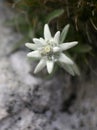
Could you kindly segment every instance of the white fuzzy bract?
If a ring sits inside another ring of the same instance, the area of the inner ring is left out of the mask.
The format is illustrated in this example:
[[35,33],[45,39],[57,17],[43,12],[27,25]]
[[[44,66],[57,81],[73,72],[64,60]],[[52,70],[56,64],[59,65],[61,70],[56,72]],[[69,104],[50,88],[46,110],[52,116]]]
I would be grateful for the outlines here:
[[34,73],[36,73],[40,71],[46,66],[47,68],[47,70],[49,74],[52,73],[54,66],[55,63],[59,63],[62,66],[72,66],[74,63],[72,59],[70,58],[65,54],[62,52],[64,51],[71,48],[72,47],[78,44],[78,42],[76,41],[64,43],[60,43],[60,31],[57,31],[55,35],[53,36],[55,37],[52,37],[48,24],[45,24],[44,29],[44,38],[33,38],[33,42],[35,43],[26,43],[26,46],[31,49],[34,50],[26,55],[29,57],[33,57],[32,58],[38,59],[40,60],[34,71]]

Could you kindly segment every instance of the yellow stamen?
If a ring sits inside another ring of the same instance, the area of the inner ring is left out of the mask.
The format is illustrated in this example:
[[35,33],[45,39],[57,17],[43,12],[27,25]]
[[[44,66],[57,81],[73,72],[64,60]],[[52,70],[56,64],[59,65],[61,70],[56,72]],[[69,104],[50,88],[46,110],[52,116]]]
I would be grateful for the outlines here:
[[49,53],[51,50],[51,49],[50,45],[46,45],[48,46],[44,47],[44,51],[45,53]]

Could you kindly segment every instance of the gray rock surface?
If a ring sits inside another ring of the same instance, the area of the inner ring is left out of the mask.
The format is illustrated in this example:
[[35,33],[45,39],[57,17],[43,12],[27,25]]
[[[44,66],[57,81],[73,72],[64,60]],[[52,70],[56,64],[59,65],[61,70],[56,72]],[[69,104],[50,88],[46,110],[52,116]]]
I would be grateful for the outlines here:
[[[75,77],[70,77],[68,74],[64,73],[60,70],[54,77],[50,78],[46,78],[42,76],[35,75],[31,72],[35,65],[28,60],[26,56],[27,52],[22,49],[10,55],[8,55],[10,51],[12,46],[16,41],[22,37],[18,33],[13,32],[11,28],[4,26],[4,21],[8,19],[14,15],[1,1],[0,6],[0,130],[97,130],[97,85],[96,76],[91,72],[90,76],[80,76],[79,78]],[[95,71],[97,70],[95,67]]]

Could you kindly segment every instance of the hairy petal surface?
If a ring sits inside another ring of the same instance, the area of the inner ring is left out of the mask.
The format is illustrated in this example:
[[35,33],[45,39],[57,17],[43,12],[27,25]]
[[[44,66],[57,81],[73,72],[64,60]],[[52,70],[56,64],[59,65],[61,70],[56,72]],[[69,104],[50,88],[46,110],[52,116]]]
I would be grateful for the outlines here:
[[35,51],[33,51],[27,54],[28,57],[37,58],[41,58],[40,52],[37,50]]
[[58,47],[54,47],[53,50],[54,54],[55,53],[60,51],[60,48]]
[[40,38],[40,42],[44,45],[46,45],[46,41],[42,38]]
[[45,67],[46,63],[45,59],[41,59],[37,66],[36,67],[34,71],[34,73],[38,73],[40,71]]
[[59,45],[61,49],[61,51],[63,51],[69,49],[78,44],[78,42],[76,41],[72,42],[70,42],[61,44]]
[[60,40],[60,31],[57,31],[54,37],[55,42],[58,44],[59,44]]
[[45,40],[48,40],[52,38],[50,30],[48,24],[45,24],[44,29],[44,36]]
[[26,43],[25,46],[32,50],[37,50],[37,49],[39,46],[35,44],[31,43]]
[[58,64],[66,71],[73,76],[75,75],[75,74],[72,67],[73,65],[72,66],[67,64],[62,63]]
[[50,60],[47,60],[47,70],[49,74],[52,73],[54,66],[54,62]]
[[41,41],[39,40],[41,39],[33,38],[33,41],[35,44],[42,45]]
[[73,64],[74,62],[68,57],[63,53],[60,53],[60,55],[58,61],[61,62],[62,62],[66,64]]

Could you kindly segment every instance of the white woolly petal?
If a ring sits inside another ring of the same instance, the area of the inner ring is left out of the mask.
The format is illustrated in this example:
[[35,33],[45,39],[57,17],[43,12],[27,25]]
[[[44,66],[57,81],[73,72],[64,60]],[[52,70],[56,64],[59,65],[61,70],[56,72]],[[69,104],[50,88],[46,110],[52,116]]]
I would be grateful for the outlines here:
[[53,52],[59,52],[60,50],[60,48],[58,47],[53,47]]
[[55,42],[58,44],[59,44],[60,38],[60,31],[57,31],[54,37]]
[[39,52],[40,51],[33,51],[27,54],[28,57],[36,58],[40,58],[41,56]]
[[62,68],[66,70],[67,72],[73,76],[76,74],[74,72],[72,66],[73,65],[69,65],[61,62],[60,64]]
[[44,29],[44,36],[45,40],[48,40],[52,38],[50,30],[48,24],[45,24]]
[[50,60],[47,60],[47,70],[49,74],[52,73],[54,66],[54,62]]
[[42,44],[40,40],[41,39],[33,38],[33,42],[40,45],[41,44]]
[[35,50],[40,46],[35,45],[37,44],[30,43],[27,43],[24,45],[30,49]]
[[73,71],[76,73],[74,74],[80,75],[80,73],[79,69],[75,63],[72,65]]
[[45,67],[46,63],[45,59],[41,59],[37,66],[36,67],[34,71],[34,73],[38,73],[40,71]]
[[42,38],[40,38],[40,42],[44,45],[46,44],[46,41]]
[[66,64],[74,64],[74,62],[68,57],[63,53],[61,53],[58,60],[60,62],[62,62]]
[[72,42],[70,42],[61,44],[58,46],[62,49],[60,50],[66,50],[73,47],[74,46],[78,44],[78,42],[76,41]]

